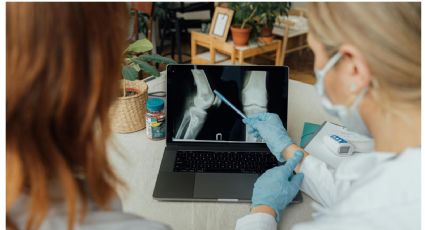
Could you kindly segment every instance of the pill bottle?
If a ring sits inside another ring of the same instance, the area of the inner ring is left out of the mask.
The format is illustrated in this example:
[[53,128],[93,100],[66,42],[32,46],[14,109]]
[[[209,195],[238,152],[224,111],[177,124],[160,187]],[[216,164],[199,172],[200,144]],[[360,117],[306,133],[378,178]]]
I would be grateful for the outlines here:
[[155,140],[160,140],[165,138],[166,132],[165,116],[164,107],[164,102],[162,99],[158,98],[149,98],[147,102],[146,123],[146,134],[150,139]]

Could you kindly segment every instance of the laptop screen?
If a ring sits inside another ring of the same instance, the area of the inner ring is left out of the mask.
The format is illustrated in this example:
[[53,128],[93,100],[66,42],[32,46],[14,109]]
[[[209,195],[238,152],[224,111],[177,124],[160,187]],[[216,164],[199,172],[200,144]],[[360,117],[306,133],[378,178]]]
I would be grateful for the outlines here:
[[228,100],[234,107],[246,116],[264,112],[277,113],[286,128],[287,114],[288,76],[288,68],[275,66],[231,66],[209,65],[168,65],[167,73],[167,141],[177,142],[181,141],[220,142],[228,142],[257,143],[262,141],[249,132],[250,129],[244,125],[242,116],[228,105],[225,101],[215,94],[214,89]]

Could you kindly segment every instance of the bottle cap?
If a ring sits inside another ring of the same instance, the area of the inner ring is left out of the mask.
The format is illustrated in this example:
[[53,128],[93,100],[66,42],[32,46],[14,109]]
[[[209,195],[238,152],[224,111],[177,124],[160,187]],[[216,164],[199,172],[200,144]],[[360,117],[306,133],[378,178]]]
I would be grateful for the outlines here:
[[164,101],[162,99],[158,98],[149,98],[147,101],[147,110],[153,112],[161,111],[164,107]]

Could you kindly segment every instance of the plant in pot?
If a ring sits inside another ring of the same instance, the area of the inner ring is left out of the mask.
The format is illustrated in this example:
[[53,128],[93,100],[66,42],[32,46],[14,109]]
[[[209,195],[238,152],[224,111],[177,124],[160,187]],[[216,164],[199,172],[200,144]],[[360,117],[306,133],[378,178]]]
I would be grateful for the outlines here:
[[259,40],[263,42],[271,42],[273,39],[272,30],[274,22],[275,23],[277,15],[278,16],[283,15],[287,16],[289,11],[291,7],[291,3],[289,2],[259,2],[261,3],[257,3],[257,12],[259,24],[263,25],[262,26],[260,34]]
[[250,2],[232,2],[228,4],[229,8],[234,10],[233,24],[231,27],[231,32],[233,41],[235,45],[239,46],[243,46],[247,45],[250,37],[251,31],[256,29],[256,24],[255,19],[258,8],[257,4]]
[[111,108],[110,113],[112,130],[115,132],[125,133],[137,131],[145,128],[145,122],[146,104],[148,96],[148,85],[142,80],[138,80],[138,72],[143,71],[154,76],[160,76],[159,71],[149,63],[171,64],[176,62],[174,60],[155,54],[150,54],[149,51],[151,51],[153,47],[152,43],[146,39],[140,39],[130,44],[124,52],[125,56],[123,63],[122,74],[123,78],[121,81],[121,91],[120,96],[114,103]]

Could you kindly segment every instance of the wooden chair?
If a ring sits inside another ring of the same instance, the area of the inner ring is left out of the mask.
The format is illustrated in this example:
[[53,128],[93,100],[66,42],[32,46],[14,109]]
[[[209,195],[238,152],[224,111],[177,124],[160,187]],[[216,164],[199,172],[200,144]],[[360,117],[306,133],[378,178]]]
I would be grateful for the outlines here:
[[[206,23],[209,22],[214,11],[214,3],[210,2],[168,2],[165,7],[167,18],[163,26],[160,22],[160,34],[161,40],[159,50],[162,56],[171,55],[173,59],[176,53],[178,63],[183,63],[183,56],[191,56],[191,54],[183,52],[182,45],[190,31],[195,28],[201,28],[202,23]],[[165,40],[169,40],[171,44],[171,52],[163,53],[165,49]]]
[[[300,51],[300,52],[304,49],[308,48],[308,45],[306,41],[306,37],[307,33],[302,33],[300,34],[294,33],[289,29],[294,26],[294,23],[288,20],[284,20],[285,29],[282,38],[282,50],[281,59],[280,57],[279,65],[283,65],[285,60],[286,55],[293,52]],[[288,12],[288,15],[304,17],[306,17],[306,14],[304,10],[300,9],[293,9]]]

